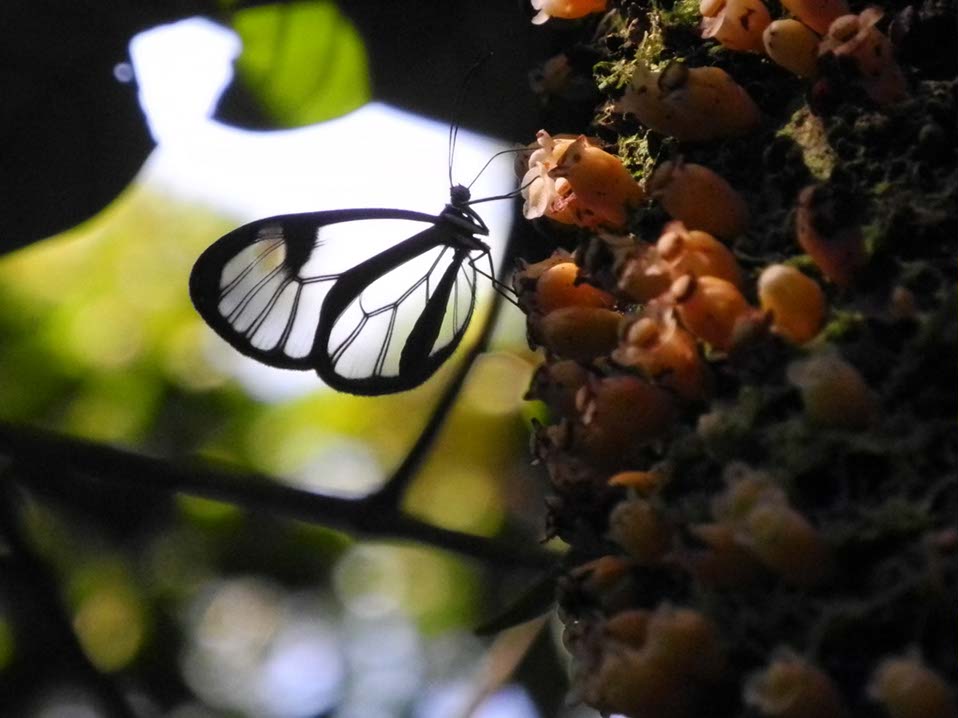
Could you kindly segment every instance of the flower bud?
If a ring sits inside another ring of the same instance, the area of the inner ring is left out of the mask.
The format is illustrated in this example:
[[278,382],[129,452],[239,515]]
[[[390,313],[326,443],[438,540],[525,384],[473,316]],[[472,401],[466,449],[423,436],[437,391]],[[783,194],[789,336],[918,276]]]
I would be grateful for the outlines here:
[[626,326],[618,347],[612,354],[612,359],[620,365],[638,368],[648,377],[656,380],[659,384],[672,390],[686,400],[703,399],[708,392],[710,381],[710,374],[700,355],[696,340],[672,319],[662,321],[644,315]]
[[633,499],[619,502],[610,513],[608,537],[622,548],[639,563],[650,563],[659,560],[669,550],[671,543],[671,531],[666,521],[652,505],[644,499]]
[[718,631],[713,622],[700,612],[689,608],[676,608],[664,603],[659,605],[650,617],[647,629],[647,650],[657,663],[680,675],[685,674],[701,680],[713,680],[719,677],[725,663],[719,640]]
[[868,697],[882,705],[890,718],[956,718],[958,711],[954,692],[942,676],[929,668],[916,656],[886,657],[878,666],[872,676],[867,689]]
[[572,360],[560,360],[540,365],[533,375],[530,388],[525,398],[530,400],[535,399],[543,401],[555,415],[565,418],[573,418],[576,414],[575,397],[580,388],[585,385],[588,377],[588,371],[577,362]]
[[864,243],[859,226],[849,220],[853,219],[842,214],[847,211],[843,203],[828,195],[819,186],[808,186],[800,193],[796,215],[797,240],[802,249],[809,254],[822,273],[830,280],[842,287],[848,286],[865,260]]
[[710,620],[697,611],[661,604],[655,611],[631,610],[616,614],[605,623],[603,632],[589,646],[578,641],[574,667],[575,681],[586,702],[604,713],[619,713],[632,716],[655,716],[659,718],[687,718],[699,697],[699,688],[718,677],[723,669],[724,659],[718,643],[717,630]]
[[624,471],[616,474],[609,478],[608,483],[611,486],[623,487],[631,489],[641,496],[650,496],[656,492],[666,482],[666,477],[661,473],[657,471]]
[[749,513],[737,538],[745,546],[765,565],[789,583],[802,586],[809,586],[819,582],[826,575],[828,562],[828,550],[818,531],[799,513],[786,505],[768,502],[759,502]]
[[832,22],[821,44],[820,53],[831,53],[838,57],[850,59],[861,73],[860,84],[874,101],[881,105],[885,105],[900,101],[907,96],[907,86],[903,73],[894,58],[892,44],[888,37],[874,26],[884,14],[878,8],[868,7],[859,15],[843,15]]
[[706,585],[717,588],[739,588],[751,584],[764,572],[762,566],[751,552],[738,542],[735,527],[731,523],[722,522],[696,525],[690,527],[690,533],[704,543],[706,548],[685,551],[680,557],[680,562],[695,579]]
[[768,10],[761,0],[701,0],[699,9],[703,17],[701,25],[703,39],[714,39],[730,50],[758,52],[763,51],[762,34],[771,21]]
[[604,627],[605,634],[614,640],[626,644],[634,648],[642,648],[646,641],[650,612],[643,609],[633,609],[616,613],[605,622]]
[[567,306],[555,310],[534,322],[530,320],[530,329],[534,337],[550,351],[560,357],[584,362],[588,362],[613,350],[618,340],[618,327],[621,316],[618,312],[598,307],[582,306]]
[[722,279],[706,276],[697,278],[691,275],[687,275],[674,282],[670,290],[676,302],[676,310],[684,327],[699,339],[706,342],[718,351],[728,351],[733,345],[736,335],[737,327],[754,312],[742,295],[732,284]]
[[635,246],[618,265],[617,272],[619,289],[635,302],[644,304],[666,292],[671,284],[670,267],[659,256],[655,246],[644,242],[637,242]]
[[647,652],[620,646],[614,646],[602,653],[597,666],[584,676],[583,696],[587,703],[605,714],[620,714],[632,716],[646,715],[661,718],[682,718],[687,715],[689,699],[681,676],[673,673],[650,657]]
[[761,274],[758,281],[758,293],[762,309],[771,314],[772,329],[792,343],[803,344],[815,337],[821,329],[825,315],[825,297],[818,284],[795,268],[787,265],[778,264],[767,267]]
[[660,257],[670,266],[673,278],[678,278],[686,274],[692,274],[696,276],[714,276],[725,280],[740,288],[742,284],[742,274],[738,262],[732,252],[722,243],[706,232],[698,230],[688,230],[681,221],[673,221],[666,225],[656,245]]
[[660,72],[655,72],[640,64],[636,69],[629,88],[614,108],[620,112],[635,115],[643,125],[666,136],[671,136],[681,141],[700,142],[743,135],[755,129],[761,123],[761,113],[746,91],[721,69],[714,67],[688,68],[682,63],[672,62]]
[[537,309],[543,314],[547,314],[556,309],[571,306],[613,308],[616,300],[609,293],[583,282],[577,282],[579,275],[579,267],[572,262],[563,262],[552,266],[542,273],[536,284]]
[[915,319],[918,313],[918,304],[914,293],[906,287],[901,285],[897,285],[893,289],[889,298],[889,311],[892,318],[898,320],[911,320]]
[[782,0],[782,5],[796,18],[820,35],[824,35],[833,21],[837,18],[849,12],[848,6],[845,0]]
[[725,180],[711,170],[701,165],[667,161],[657,168],[648,182],[649,191],[672,217],[682,222],[690,230],[699,230],[724,238],[731,238],[743,233],[748,227],[748,210],[744,200]]
[[572,579],[584,591],[592,597],[600,597],[604,594],[619,591],[623,584],[629,581],[632,562],[622,557],[610,555],[606,555],[575,567],[570,573]]
[[520,259],[519,266],[513,276],[512,284],[520,305],[527,314],[536,309],[536,291],[538,280],[548,269],[558,264],[572,262],[571,254],[563,250],[558,250],[549,257],[536,263],[526,263]]
[[763,34],[763,42],[766,53],[777,64],[801,78],[812,78],[817,72],[817,65],[819,38],[809,27],[796,19],[781,19],[773,22],[766,27]]
[[717,518],[736,526],[741,526],[755,507],[763,503],[787,505],[787,498],[783,490],[773,482],[769,476],[740,462],[733,462],[727,466],[724,476],[726,488],[712,500],[710,509],[713,515]]
[[789,651],[782,651],[766,669],[749,677],[744,688],[744,699],[746,704],[756,709],[763,715],[778,718],[840,718],[846,713],[841,697],[829,676]]
[[595,462],[614,465],[620,462],[624,453],[636,446],[658,437],[671,427],[675,416],[674,402],[668,392],[637,377],[623,375],[591,380],[579,393],[580,422],[576,426],[574,447],[583,451]]
[[879,408],[877,398],[856,368],[843,359],[836,351],[821,351],[805,359],[793,361],[787,368],[787,375],[790,382],[800,390],[806,414],[811,421],[826,427],[860,430],[867,427],[876,419]]
[[531,0],[532,7],[539,12],[532,18],[532,23],[538,25],[544,23],[552,17],[566,19],[577,19],[592,13],[604,12],[607,5],[607,0]]

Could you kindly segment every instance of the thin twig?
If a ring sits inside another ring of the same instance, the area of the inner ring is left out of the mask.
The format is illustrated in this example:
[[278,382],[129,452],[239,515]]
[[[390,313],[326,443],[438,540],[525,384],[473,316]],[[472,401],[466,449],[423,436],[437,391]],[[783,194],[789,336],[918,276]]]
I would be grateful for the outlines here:
[[406,491],[432,447],[459,395],[466,379],[477,358],[486,351],[497,321],[502,304],[502,297],[498,292],[494,292],[494,298],[484,322],[480,335],[463,358],[453,377],[444,388],[441,397],[413,446],[382,488],[370,497],[370,502],[389,507],[398,507]]
[[[0,422],[0,453],[34,468],[78,472],[97,480],[170,494],[181,493],[230,503],[252,511],[278,515],[370,537],[411,540],[502,566],[546,567],[555,563],[555,556],[535,547],[525,547],[437,527],[395,510],[383,510],[382,504],[368,499],[349,499],[319,495],[284,485],[275,478],[261,474],[227,470],[199,461],[181,464],[61,434],[22,427]],[[41,480],[45,471],[31,471],[29,481]]]
[[[398,507],[408,487],[417,474],[418,470],[427,456],[457,399],[472,367],[479,356],[487,350],[501,312],[503,295],[496,289],[479,336],[462,359],[453,377],[444,389],[441,397],[413,446],[382,488],[369,498],[370,502],[388,507]],[[502,282],[503,276],[511,261],[515,242],[513,228],[508,238],[494,281]]]

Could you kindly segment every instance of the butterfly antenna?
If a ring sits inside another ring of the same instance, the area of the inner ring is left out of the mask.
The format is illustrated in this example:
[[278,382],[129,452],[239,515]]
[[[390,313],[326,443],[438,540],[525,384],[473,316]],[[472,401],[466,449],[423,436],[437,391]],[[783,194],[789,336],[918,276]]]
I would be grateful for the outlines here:
[[525,147],[518,147],[516,148],[502,150],[493,154],[480,170],[471,182],[467,186],[470,190],[474,184],[495,159],[504,154],[516,153],[529,151],[529,148]]
[[478,71],[493,54],[488,50],[481,54],[468,70],[455,100],[453,121],[449,128],[448,145],[448,171],[449,185],[453,188],[453,171],[455,148],[458,136],[463,106],[467,90]]
[[474,200],[471,200],[465,204],[469,206],[476,204],[497,200],[510,199],[520,196],[521,192],[531,186],[537,178],[534,179],[522,186],[505,194],[482,198]]

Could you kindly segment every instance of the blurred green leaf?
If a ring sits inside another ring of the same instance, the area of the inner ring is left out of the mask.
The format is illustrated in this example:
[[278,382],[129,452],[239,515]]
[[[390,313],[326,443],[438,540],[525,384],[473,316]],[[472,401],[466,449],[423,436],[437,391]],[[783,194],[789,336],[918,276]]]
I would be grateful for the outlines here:
[[300,126],[328,120],[348,113],[369,101],[370,91],[366,53],[361,39],[351,22],[341,14],[334,3],[323,0],[276,4],[242,10],[234,15],[233,28],[241,37],[244,49],[236,62],[236,76],[220,98],[215,114],[216,119],[232,124],[257,129]]

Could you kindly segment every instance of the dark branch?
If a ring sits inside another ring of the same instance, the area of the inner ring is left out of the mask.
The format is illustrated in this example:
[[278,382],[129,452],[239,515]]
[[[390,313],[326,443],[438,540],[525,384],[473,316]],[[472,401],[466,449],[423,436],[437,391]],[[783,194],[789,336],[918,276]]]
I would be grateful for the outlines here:
[[[384,510],[381,503],[370,498],[356,500],[318,495],[281,484],[277,479],[261,474],[223,470],[207,462],[193,461],[181,464],[65,435],[24,428],[0,422],[0,452],[18,462],[25,462],[33,468],[78,472],[98,480],[170,494],[181,493],[230,503],[255,512],[267,513],[317,524],[363,536],[411,540],[502,566],[548,567],[556,562],[554,556],[538,548],[521,547],[495,540],[440,528],[394,510]],[[31,471],[28,479],[35,481],[44,475],[44,471]]]

